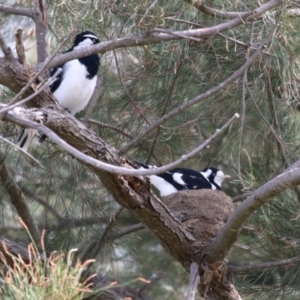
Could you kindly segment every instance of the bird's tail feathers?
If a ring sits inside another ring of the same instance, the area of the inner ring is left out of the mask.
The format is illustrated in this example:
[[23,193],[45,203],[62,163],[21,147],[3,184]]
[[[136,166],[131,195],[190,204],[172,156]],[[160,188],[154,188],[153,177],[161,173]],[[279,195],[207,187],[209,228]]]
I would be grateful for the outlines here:
[[21,133],[19,138],[18,139],[17,146],[18,146],[24,150],[24,151],[28,151],[29,148],[31,144],[33,139],[35,136],[38,130],[30,128],[24,128]]

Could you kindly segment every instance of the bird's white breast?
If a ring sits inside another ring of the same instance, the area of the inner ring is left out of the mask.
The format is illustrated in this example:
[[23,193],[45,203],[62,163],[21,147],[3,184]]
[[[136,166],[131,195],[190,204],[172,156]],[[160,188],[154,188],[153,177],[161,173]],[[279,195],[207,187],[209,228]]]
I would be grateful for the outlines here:
[[97,80],[97,76],[91,79],[87,78],[88,73],[85,66],[76,59],[68,62],[64,65],[63,76],[62,81],[60,85],[54,93],[54,95],[58,101],[60,105],[69,111],[73,115],[82,110],[83,110],[88,103],[93,93]]

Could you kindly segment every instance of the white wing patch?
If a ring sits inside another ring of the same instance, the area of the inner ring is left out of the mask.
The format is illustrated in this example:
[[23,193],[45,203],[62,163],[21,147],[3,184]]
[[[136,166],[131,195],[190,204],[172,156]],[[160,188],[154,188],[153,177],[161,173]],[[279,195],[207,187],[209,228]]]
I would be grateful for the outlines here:
[[150,182],[159,192],[161,197],[164,197],[177,192],[178,190],[171,184],[164,179],[158,176],[154,175],[150,175]]
[[177,173],[175,172],[172,177],[173,177],[174,181],[175,181],[180,184],[182,185],[186,185],[186,184],[182,179],[182,175],[184,174],[180,173]]

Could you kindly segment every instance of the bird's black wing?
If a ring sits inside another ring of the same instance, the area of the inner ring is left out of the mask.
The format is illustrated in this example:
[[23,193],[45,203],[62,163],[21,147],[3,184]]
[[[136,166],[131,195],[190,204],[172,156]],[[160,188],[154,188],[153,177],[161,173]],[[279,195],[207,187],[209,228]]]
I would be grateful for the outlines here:
[[98,55],[99,54],[92,54],[92,55],[80,58],[79,57],[79,61],[80,63],[85,65],[89,74],[88,76],[87,74],[87,78],[92,79],[93,77],[97,75],[98,70],[100,66],[100,59]]
[[[52,93],[54,93],[60,85],[62,81],[63,75],[63,71],[56,77],[56,78],[53,83],[49,86]],[[51,69],[50,72],[50,77],[52,77],[59,68],[62,68],[63,69],[63,65],[56,67]]]
[[[195,189],[211,189],[212,187],[211,183],[203,176],[200,172],[189,169],[181,168],[178,168],[171,170],[161,174],[156,175],[163,178],[170,183],[177,189],[179,190],[183,190],[188,189],[188,190]],[[174,180],[174,174],[176,173],[181,174],[180,179],[185,183],[181,183],[181,182],[176,180],[176,177]]]

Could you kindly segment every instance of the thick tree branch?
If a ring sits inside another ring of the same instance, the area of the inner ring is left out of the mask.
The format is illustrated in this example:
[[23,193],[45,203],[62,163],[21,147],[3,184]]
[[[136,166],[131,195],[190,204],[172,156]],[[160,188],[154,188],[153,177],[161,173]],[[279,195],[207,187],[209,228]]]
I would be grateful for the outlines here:
[[17,212],[19,216],[26,225],[36,245],[40,246],[41,242],[41,235],[39,231],[37,226],[34,221],[29,208],[23,195],[21,190],[15,182],[7,169],[5,163],[5,156],[0,152],[0,159],[1,163],[0,168],[0,179],[10,197],[10,199]]
[[300,184],[300,168],[295,168],[278,176],[255,191],[243,202],[237,207],[234,213],[223,228],[219,233],[215,240],[210,246],[207,253],[210,262],[213,262],[223,260],[237,238],[240,230],[245,221],[256,211],[263,205],[279,194],[291,187]]

